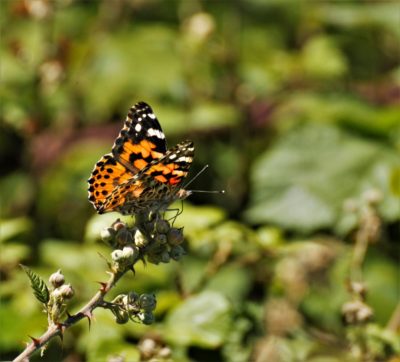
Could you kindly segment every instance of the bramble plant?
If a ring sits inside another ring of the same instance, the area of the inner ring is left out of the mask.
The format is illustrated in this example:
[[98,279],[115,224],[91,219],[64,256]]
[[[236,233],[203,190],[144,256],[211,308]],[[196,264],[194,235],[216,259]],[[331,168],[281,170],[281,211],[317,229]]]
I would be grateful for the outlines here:
[[153,312],[157,305],[155,294],[138,294],[135,290],[117,296],[111,301],[104,300],[108,293],[129,270],[135,273],[135,264],[139,261],[156,264],[167,263],[171,260],[178,260],[186,253],[181,245],[184,239],[182,228],[175,228],[159,213],[150,213],[136,214],[134,227],[130,227],[118,219],[109,227],[101,230],[101,238],[112,248],[111,261],[107,261],[109,278],[107,282],[101,282],[99,290],[86,305],[73,315],[69,314],[67,310],[68,302],[74,295],[73,285],[66,284],[64,276],[59,269],[48,278],[52,287],[48,287],[41,277],[27,267],[22,266],[30,280],[33,292],[37,300],[42,303],[48,318],[48,327],[46,332],[38,338],[31,337],[32,341],[19,356],[14,359],[15,362],[26,360],[31,354],[40,348],[42,356],[49,341],[57,336],[62,338],[65,330],[82,319],[87,318],[90,326],[94,311],[97,307],[109,310],[114,315],[116,323],[123,324],[131,321],[148,325],[154,322]]

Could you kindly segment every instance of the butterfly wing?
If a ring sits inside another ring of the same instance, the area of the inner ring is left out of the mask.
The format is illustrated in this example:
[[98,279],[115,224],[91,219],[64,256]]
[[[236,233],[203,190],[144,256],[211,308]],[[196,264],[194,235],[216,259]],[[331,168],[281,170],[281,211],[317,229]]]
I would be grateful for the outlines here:
[[176,199],[175,195],[180,185],[187,175],[194,156],[194,147],[192,141],[184,141],[179,144],[167,152],[166,155],[150,163],[132,178],[116,186],[109,196],[104,199],[100,209],[97,210],[101,213],[115,210],[126,214],[133,214],[143,210],[156,209],[170,203]]
[[167,148],[165,136],[159,123],[150,106],[143,102],[140,102],[130,109],[124,125],[112,148],[112,153],[116,160],[135,173],[147,166],[152,161],[165,155]]
[[188,140],[178,144],[167,152],[165,156],[155,161],[146,168],[141,171],[141,174],[145,174],[150,176],[156,181],[171,187],[178,187],[186,177],[194,157],[194,147],[193,142]]
[[[146,167],[154,160],[164,156],[166,152],[166,143],[164,134],[159,123],[150,106],[143,102],[140,102],[130,109],[123,128],[119,134],[112,148],[112,152],[102,157],[96,164],[88,181],[89,201],[94,205],[95,209],[99,212],[105,208],[105,203],[118,186],[133,178],[136,174]],[[122,198],[117,204],[123,203]]]

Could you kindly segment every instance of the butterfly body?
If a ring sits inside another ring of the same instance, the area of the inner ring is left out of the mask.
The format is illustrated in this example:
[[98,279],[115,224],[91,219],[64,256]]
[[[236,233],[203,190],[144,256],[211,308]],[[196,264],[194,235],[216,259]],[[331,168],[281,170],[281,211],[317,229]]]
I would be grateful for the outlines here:
[[151,109],[145,102],[138,102],[129,112],[123,128],[115,141],[111,153],[104,155],[96,164],[88,181],[89,200],[94,206],[98,213],[116,211],[125,214],[136,214],[146,212],[160,212],[164,210],[174,201],[188,197],[190,192],[181,188],[181,184],[187,175],[194,156],[194,147],[192,141],[185,141],[168,150],[164,134],[158,121]]

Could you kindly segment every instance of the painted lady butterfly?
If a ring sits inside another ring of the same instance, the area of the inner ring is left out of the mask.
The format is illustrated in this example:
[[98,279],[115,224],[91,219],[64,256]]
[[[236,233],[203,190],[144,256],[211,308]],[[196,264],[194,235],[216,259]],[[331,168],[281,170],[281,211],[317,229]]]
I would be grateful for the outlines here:
[[168,150],[164,134],[159,123],[150,106],[143,102],[139,102],[130,109],[124,125],[113,145],[111,153],[104,155],[96,164],[88,181],[89,200],[94,206],[97,212],[101,214],[107,212],[115,211],[125,214],[135,214],[151,212],[159,212],[165,210],[173,201],[186,198],[191,192],[181,188],[181,184],[187,175],[194,156],[194,147],[192,141],[184,141]]

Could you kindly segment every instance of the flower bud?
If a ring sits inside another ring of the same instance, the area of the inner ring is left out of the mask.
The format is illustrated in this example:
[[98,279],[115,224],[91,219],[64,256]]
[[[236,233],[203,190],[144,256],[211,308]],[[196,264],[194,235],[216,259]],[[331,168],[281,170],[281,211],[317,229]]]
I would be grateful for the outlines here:
[[123,248],[122,253],[122,257],[126,260],[126,264],[128,265],[133,263],[135,260],[138,254],[139,253],[137,248],[133,246],[127,246]]
[[175,260],[179,260],[185,253],[185,250],[179,245],[177,245],[172,247],[170,253],[170,257]]
[[156,307],[156,299],[154,294],[142,294],[139,299],[139,304],[141,309],[145,310],[146,312],[150,312],[154,310]]
[[157,265],[161,262],[161,254],[157,253],[149,253],[147,256],[147,261],[150,263]]
[[122,309],[118,309],[118,310],[114,312],[115,317],[118,324],[124,324],[128,322],[129,320],[129,316],[128,312]]
[[117,242],[121,245],[125,245],[132,244],[133,242],[133,238],[131,232],[126,228],[122,228],[117,232],[116,237]]
[[156,231],[161,234],[165,234],[169,231],[170,227],[169,221],[160,219],[156,223]]
[[168,251],[166,249],[165,251],[161,253],[160,257],[160,261],[163,263],[169,263],[171,258],[171,257]]
[[184,240],[184,238],[182,229],[172,228],[168,231],[167,237],[168,239],[168,243],[172,246],[180,245]]
[[69,284],[65,284],[56,289],[60,290],[59,291],[61,296],[65,299],[69,299],[73,297],[74,295],[74,291],[71,285]]
[[114,239],[116,232],[113,228],[105,228],[101,230],[100,236],[103,241],[109,244]]
[[167,243],[167,236],[164,234],[157,234],[155,237],[155,242],[159,244],[163,245]]
[[127,298],[127,304],[131,304],[136,303],[139,299],[139,294],[135,292],[132,291],[128,293]]
[[123,258],[123,254],[122,250],[118,249],[115,250],[111,253],[111,257],[114,262],[118,262]]
[[139,230],[137,230],[134,237],[134,244],[139,247],[143,247],[147,245],[148,243],[148,241],[144,236]]
[[152,324],[154,321],[154,317],[153,313],[149,312],[145,312],[143,313],[139,313],[138,316],[140,320],[141,320],[143,324],[148,325]]
[[126,228],[126,224],[119,219],[118,219],[112,224],[112,228],[116,231],[118,231],[124,228]]
[[53,286],[55,288],[57,288],[64,284],[65,280],[63,273],[62,275],[60,268],[58,271],[54,273],[50,276],[49,281]]

